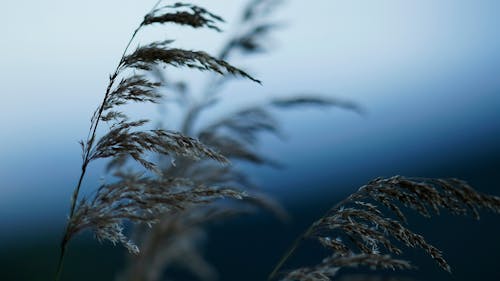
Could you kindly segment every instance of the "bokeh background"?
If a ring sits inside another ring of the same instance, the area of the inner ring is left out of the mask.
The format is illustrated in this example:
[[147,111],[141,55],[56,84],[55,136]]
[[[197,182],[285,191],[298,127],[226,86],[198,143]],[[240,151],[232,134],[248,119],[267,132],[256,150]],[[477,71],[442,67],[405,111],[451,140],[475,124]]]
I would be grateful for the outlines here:
[[[493,0],[395,1],[309,1],[287,0],[277,10],[271,19],[281,25],[268,40],[270,52],[257,56],[237,58],[234,63],[245,68],[264,82],[262,86],[242,81],[231,83],[217,112],[221,115],[230,108],[275,97],[299,93],[315,93],[356,102],[366,110],[364,115],[336,108],[302,108],[298,110],[276,111],[286,134],[286,141],[263,134],[260,150],[285,164],[285,169],[247,168],[255,181],[289,210],[293,221],[285,224],[264,213],[216,224],[210,228],[204,251],[218,269],[222,280],[263,280],[295,237],[332,205],[374,177],[395,175],[463,178],[480,190],[498,195],[500,178],[500,24],[500,2]],[[108,79],[132,31],[155,1],[48,1],[9,1],[1,4],[0,23],[3,27],[0,54],[0,274],[2,280],[51,280],[57,259],[59,239],[64,226],[71,192],[79,172],[80,151],[77,142],[86,135],[90,116],[100,99]],[[443,272],[419,251],[409,251],[421,270],[410,274],[422,280],[500,280],[499,218],[485,213],[479,223],[470,218],[456,218],[446,215],[430,220],[413,218],[411,227],[426,235],[429,241],[440,247],[455,271],[451,276]],[[123,264],[124,250],[95,242],[89,234],[83,234],[71,244],[64,276],[66,280],[111,280]],[[136,45],[151,38],[175,38],[178,46],[215,52],[231,32],[245,1],[193,1],[225,17],[224,33],[163,27],[140,36]],[[84,188],[91,190],[103,175],[101,166],[93,166]],[[195,88],[205,82],[203,76],[185,76],[181,73]],[[294,262],[308,261],[311,254],[305,249]],[[153,111],[151,119],[162,117]],[[167,124],[176,124],[173,117]]]

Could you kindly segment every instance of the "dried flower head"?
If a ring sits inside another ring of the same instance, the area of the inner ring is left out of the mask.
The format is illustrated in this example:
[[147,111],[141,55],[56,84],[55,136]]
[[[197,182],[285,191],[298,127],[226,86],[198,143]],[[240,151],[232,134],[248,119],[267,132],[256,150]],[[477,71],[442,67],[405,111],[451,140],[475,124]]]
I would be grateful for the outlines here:
[[[192,4],[184,3],[176,3],[172,5],[168,5],[155,9],[144,17],[143,25],[150,25],[156,23],[160,24],[171,23],[190,26],[196,28],[206,27],[217,31],[221,31],[219,27],[215,24],[225,21],[221,17],[212,13],[201,7]],[[174,9],[174,13],[170,11]]]
[[378,178],[363,186],[356,192],[327,212],[327,214],[314,223],[297,242],[277,266],[271,277],[274,277],[277,271],[291,254],[302,238],[315,238],[326,248],[332,251],[333,255],[316,266],[298,269],[286,274],[283,280],[330,280],[341,268],[359,265],[365,265],[376,268],[409,269],[410,263],[393,259],[390,255],[400,255],[403,251],[400,246],[423,249],[443,269],[451,273],[451,269],[439,249],[427,242],[423,237],[404,226],[407,220],[400,205],[413,210],[425,217],[430,217],[433,213],[438,215],[441,209],[447,210],[453,214],[464,215],[469,214],[478,219],[480,209],[486,209],[496,213],[500,213],[500,198],[495,196],[487,195],[477,192],[465,182],[455,179],[404,178],[398,175],[387,179]]
[[[164,178],[158,166],[147,158],[153,154],[185,157],[194,160],[208,158],[227,164],[227,159],[219,153],[197,140],[184,134],[163,129],[146,129],[148,119],[132,120],[121,110],[121,106],[130,103],[159,103],[162,97],[158,89],[162,84],[150,79],[150,72],[159,64],[170,65],[176,67],[188,67],[225,75],[229,74],[236,75],[258,82],[255,78],[221,59],[217,59],[202,51],[193,51],[170,47],[173,41],[169,40],[154,42],[138,47],[135,51],[128,53],[129,46],[142,28],[149,25],[171,23],[194,28],[204,27],[219,30],[215,24],[223,21],[220,17],[198,6],[179,3],[158,8],[159,0],[133,33],[114,72],[110,75],[108,84],[101,103],[92,116],[90,128],[86,140],[80,142],[82,149],[82,163],[80,177],[73,193],[68,221],[61,247],[61,254],[55,280],[59,279],[67,244],[76,233],[86,229],[92,229],[99,240],[108,240],[114,243],[122,243],[131,253],[139,253],[139,248],[124,235],[123,228],[124,221],[150,224],[156,222],[160,216],[173,210],[180,210],[189,205],[206,204],[221,198],[233,198],[240,199],[246,196],[244,192],[230,188],[200,184],[184,178]],[[116,182],[103,185],[88,198],[79,198],[81,188],[89,164],[98,159],[109,159],[113,167],[131,159],[145,168],[143,172],[116,173]],[[102,130],[98,130],[101,122],[107,122],[109,130],[101,135]]]
[[[158,223],[147,229],[140,225],[134,227],[134,239],[142,250],[140,254],[128,257],[129,261],[118,280],[146,280],[151,281],[162,280],[164,269],[174,265],[188,270],[195,276],[202,280],[212,280],[215,272],[208,261],[204,259],[198,247],[200,236],[204,237],[204,225],[214,220],[221,220],[234,215],[244,214],[257,208],[268,210],[284,221],[289,217],[278,203],[264,193],[260,192],[258,187],[244,170],[240,170],[237,165],[220,165],[215,161],[195,160],[180,156],[176,158],[173,164],[170,157],[160,159],[157,164],[163,176],[188,178],[207,185],[230,186],[244,191],[248,195],[244,200],[232,201],[230,205],[225,201],[218,201],[206,206],[193,206],[161,218]],[[189,81],[172,81],[160,67],[154,65],[152,70],[155,77],[170,93],[169,101],[185,114],[180,125],[182,133],[194,137],[221,154],[234,163],[244,162],[253,165],[268,165],[276,167],[280,164],[260,152],[257,147],[262,133],[268,133],[280,136],[279,122],[272,112],[278,109],[288,109],[298,106],[335,106],[351,109],[355,108],[354,104],[305,94],[287,98],[271,99],[267,102],[237,109],[233,112],[228,112],[212,122],[206,122],[201,116],[205,110],[211,110],[221,98],[222,86],[229,81],[225,76],[213,75],[211,80],[205,86],[199,96],[192,92]],[[265,11],[260,9],[253,13],[251,18],[242,21],[235,35],[231,37],[223,47],[218,59],[228,60],[238,50],[246,54],[261,52],[264,38],[275,26],[267,20]],[[278,1],[249,1],[250,6],[246,7],[245,12],[256,5],[270,4]],[[214,217],[213,213],[223,213]]]

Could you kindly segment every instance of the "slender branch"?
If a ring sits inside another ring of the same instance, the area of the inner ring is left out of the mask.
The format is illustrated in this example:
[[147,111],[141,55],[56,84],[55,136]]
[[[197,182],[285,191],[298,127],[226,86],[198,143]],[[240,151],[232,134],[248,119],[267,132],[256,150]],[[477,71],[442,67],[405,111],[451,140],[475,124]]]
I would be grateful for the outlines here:
[[[319,220],[310,225],[308,229],[298,237],[296,239],[294,242],[281,258],[268,277],[268,280],[273,280],[276,276],[279,271],[285,263],[290,258],[302,241],[311,235],[317,226],[321,224],[321,219],[325,217],[327,216],[348,202],[352,201],[356,198],[360,197],[364,193],[359,191],[352,194],[343,200],[338,203],[327,211]],[[361,187],[360,191],[363,189]]]
[[292,255],[303,240],[310,235],[314,228],[315,224],[312,224],[305,232],[298,237],[296,239],[289,249],[288,250],[282,257],[278,263],[268,277],[268,281],[273,279],[284,264],[290,257]]
[[60,279],[63,267],[65,253],[67,248],[68,237],[67,232],[66,233],[63,239],[62,238],[60,249],[61,249],[59,258],[57,268],[55,279],[56,281]]
[[[189,109],[187,114],[181,127],[181,132],[187,135],[190,135],[197,119],[207,107],[210,103],[211,99],[217,92],[221,85],[221,81],[214,78],[215,79],[210,78],[210,79],[206,86],[200,101],[194,103]],[[223,46],[217,58],[221,60],[227,60],[230,56],[237,46],[236,40],[238,39],[238,35],[234,35],[234,37],[229,39]],[[239,29],[243,29],[249,22],[240,22]]]
[[72,199],[71,201],[70,214],[69,218],[70,220],[73,216],[76,206],[76,201],[77,201],[80,188],[83,181],[84,175],[85,177],[86,170],[88,163],[87,159],[85,159],[82,168],[81,174],[77,185],[73,193]]

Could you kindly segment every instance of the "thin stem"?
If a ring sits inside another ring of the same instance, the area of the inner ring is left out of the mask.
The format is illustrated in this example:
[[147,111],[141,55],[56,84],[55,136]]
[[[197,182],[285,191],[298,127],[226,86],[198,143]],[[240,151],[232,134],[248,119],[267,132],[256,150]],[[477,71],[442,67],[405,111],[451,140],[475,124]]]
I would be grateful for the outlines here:
[[[204,86],[205,90],[202,95],[202,99],[198,102],[196,102],[192,105],[187,114],[181,127],[181,132],[187,135],[190,135],[196,119],[202,112],[207,106],[210,102],[210,98],[217,93],[217,89],[219,89],[221,82],[216,78],[211,77],[209,81],[205,87]],[[223,60],[227,60],[229,56],[236,46],[234,42],[238,38],[235,36],[234,38],[230,38],[228,42],[223,46],[218,56],[218,59]],[[242,29],[245,25],[243,23],[240,28]]]
[[[125,48],[123,52],[119,62],[114,72],[110,77],[110,81],[106,90],[106,92],[102,102],[99,108],[99,110],[95,120],[95,123],[92,130],[92,134],[88,143],[87,144],[87,150],[86,157],[87,163],[89,160],[90,151],[96,136],[96,131],[106,103],[110,93],[113,85],[121,69],[126,54],[137,34],[144,25],[141,23],[134,31]],[[152,8],[146,15],[148,15],[155,11],[155,10],[163,0],[158,0]]]
[[[220,81],[209,80],[212,81],[206,84],[205,90],[202,95],[201,100],[197,101],[194,101],[188,111],[181,127],[181,132],[187,135],[191,135],[196,120],[203,110],[207,108],[211,103],[213,97],[216,93],[219,86],[220,88]],[[218,78],[213,78],[216,79]]]
[[61,243],[61,248],[60,255],[57,267],[55,279],[56,281],[60,280],[61,275],[63,267],[64,260],[65,254],[67,248],[67,244],[68,240],[67,241],[67,236],[66,234]]
[[320,225],[322,220],[330,214],[341,207],[350,202],[365,195],[365,191],[362,187],[357,191],[338,203],[327,211],[319,220],[310,225],[310,227],[302,234],[298,237],[296,239],[285,254],[282,257],[271,273],[268,277],[268,280],[271,280],[275,278],[278,272],[285,263],[292,255],[303,240],[311,235],[317,226]]
[[289,249],[288,250],[282,257],[271,273],[268,277],[268,281],[273,279],[284,264],[290,257],[292,255],[303,240],[310,235],[314,228],[315,224],[312,224],[305,232],[298,237],[296,239]]
[[78,198],[79,191],[81,187],[82,182],[86,172],[87,163],[89,163],[86,160],[82,166],[82,171],[77,185],[73,193],[72,199],[71,201],[70,214],[69,218],[72,218],[76,207],[76,202]]

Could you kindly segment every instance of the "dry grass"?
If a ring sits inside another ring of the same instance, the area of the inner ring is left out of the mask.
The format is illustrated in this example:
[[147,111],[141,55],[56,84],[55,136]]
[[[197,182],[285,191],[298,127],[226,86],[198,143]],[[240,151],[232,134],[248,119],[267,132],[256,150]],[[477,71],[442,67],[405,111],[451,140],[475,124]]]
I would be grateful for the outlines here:
[[[268,209],[280,216],[287,216],[279,205],[257,189],[246,173],[227,163],[231,161],[240,161],[257,165],[278,166],[277,162],[260,153],[256,147],[261,133],[266,132],[279,135],[279,122],[272,115],[272,108],[288,108],[296,106],[333,106],[363,112],[357,105],[346,101],[303,95],[280,99],[271,99],[266,103],[238,109],[211,123],[198,124],[201,115],[216,103],[227,76],[235,76],[261,83],[245,71],[230,64],[228,60],[238,52],[248,55],[266,51],[264,39],[277,25],[267,19],[280,0],[252,0],[244,10],[239,33],[229,39],[216,57],[205,52],[174,48],[172,40],[151,42],[129,52],[129,47],[144,26],[174,24],[192,28],[207,28],[218,32],[223,19],[201,7],[189,4],[177,4],[161,6],[159,1],[135,30],[110,78],[101,103],[92,116],[88,137],[81,142],[82,152],[81,173],[73,194],[67,224],[61,244],[61,256],[55,280],[59,279],[68,242],[78,233],[85,230],[92,230],[98,240],[107,240],[125,246],[133,255],[129,257],[130,263],[120,276],[120,280],[160,280],[165,267],[173,263],[184,265],[201,279],[209,280],[217,278],[216,272],[200,253],[197,245],[204,236],[203,226],[209,222],[249,212],[257,207]],[[284,257],[271,275],[271,279],[277,277],[278,272],[303,238],[314,238],[333,253],[316,265],[292,270],[281,275],[282,280],[331,280],[344,267],[366,266],[378,269],[411,269],[411,263],[392,257],[402,253],[402,247],[421,248],[435,260],[442,269],[451,270],[439,249],[427,243],[425,239],[407,228],[405,210],[402,205],[427,217],[444,209],[459,215],[470,214],[479,219],[479,210],[484,208],[500,213],[500,198],[478,193],[464,182],[454,179],[417,179],[398,176],[386,179],[375,179],[338,204],[311,226]],[[162,89],[167,89],[185,112],[179,132],[163,129],[147,129],[148,119],[132,120],[122,109],[122,105],[134,103],[158,103],[163,102]],[[187,81],[172,82],[160,72],[161,66],[196,69],[216,75],[204,89],[200,99],[194,99]],[[115,181],[94,188],[90,196],[81,198],[80,193],[89,164],[99,159],[107,159]],[[124,234],[124,222],[132,223],[134,241]],[[102,122],[106,122],[108,130],[101,133]]]
[[[166,257],[164,252],[151,250],[141,253],[138,245],[124,234],[125,221],[138,225],[135,235],[141,245],[151,245],[150,237],[163,237],[167,230],[167,240],[174,236],[170,228],[165,229],[165,225],[183,224],[197,230],[202,223],[223,217],[222,214],[247,212],[250,205],[269,209],[279,216],[286,216],[285,212],[273,200],[257,190],[248,190],[251,185],[244,173],[228,165],[230,159],[237,159],[259,164],[271,164],[270,160],[249,149],[259,132],[268,130],[277,133],[274,122],[264,108],[244,109],[196,133],[190,133],[190,127],[198,115],[210,105],[209,101],[213,96],[205,95],[206,100],[197,106],[189,107],[181,133],[163,129],[145,129],[150,122],[146,119],[133,120],[122,110],[122,106],[131,103],[160,103],[163,99],[160,88],[175,89],[178,94],[186,90],[178,83],[168,83],[159,71],[161,64],[178,68],[185,67],[217,74],[223,77],[227,75],[238,76],[261,83],[246,72],[228,63],[225,59],[238,49],[250,53],[262,50],[258,37],[271,30],[271,26],[264,28],[254,21],[270,8],[268,4],[276,1],[256,1],[248,6],[242,24],[250,30],[233,38],[224,48],[224,54],[216,58],[203,51],[186,50],[173,47],[173,40],[150,42],[129,53],[129,47],[144,26],[174,24],[195,28],[207,28],[220,31],[219,25],[224,19],[198,6],[180,3],[160,7],[159,0],[133,33],[114,72],[110,76],[103,100],[92,116],[88,137],[80,142],[82,150],[81,174],[73,194],[68,221],[61,244],[61,254],[55,280],[59,279],[68,242],[78,233],[88,229],[93,231],[97,239],[123,245],[139,259],[153,259],[155,255]],[[89,163],[103,158],[109,161],[108,170],[113,172],[115,181],[99,186],[87,197],[79,197]],[[154,268],[145,267],[144,278],[166,265],[165,258],[153,262]],[[245,200],[243,204],[210,204],[223,198]],[[207,86],[207,92],[215,94],[214,87],[220,86],[227,79],[217,79],[217,83]],[[239,139],[226,137],[216,132],[227,129],[231,130]],[[143,169],[126,170],[126,165],[131,161],[139,164]],[[109,129],[102,134],[98,133],[103,121]],[[296,98],[288,103],[300,104],[304,98]],[[186,254],[186,251],[170,251],[171,255]],[[152,155],[159,155],[160,161],[151,161]],[[283,106],[286,101],[277,101],[275,106]],[[140,266],[130,271],[136,276]],[[190,256],[198,256],[194,249]],[[197,217],[196,223],[188,218]],[[144,231],[144,225],[148,226],[149,231]],[[258,5],[262,11],[254,10]]]
[[[128,54],[128,48],[142,28],[147,25],[171,23],[196,27],[206,27],[214,29],[221,18],[208,12],[203,8],[188,4],[177,4],[158,8],[161,1],[158,1],[154,8],[145,16],[144,20],[133,33],[114,72],[110,77],[102,102],[93,115],[87,139],[81,142],[82,150],[82,161],[81,174],[73,194],[67,226],[61,244],[61,256],[56,276],[58,280],[61,271],[67,244],[75,234],[86,229],[93,229],[98,239],[122,244],[133,253],[138,253],[138,247],[123,234],[123,221],[152,224],[158,220],[160,215],[171,210],[184,208],[185,205],[202,204],[226,197],[240,199],[246,196],[243,192],[229,188],[200,184],[188,179],[176,178],[165,178],[153,162],[147,160],[148,155],[155,153],[163,155],[177,155],[193,159],[210,158],[223,163],[227,162],[225,157],[197,140],[179,133],[161,129],[146,131],[145,126],[150,120],[131,120],[119,107],[125,104],[132,103],[158,102],[161,97],[158,90],[160,83],[149,79],[148,71],[153,69],[159,64],[186,67],[209,71],[223,75],[229,74],[238,75],[257,82],[253,77],[223,60],[215,58],[204,52],[170,48],[171,41],[152,42]],[[103,185],[94,192],[91,198],[79,198],[79,193],[89,164],[98,159],[110,159],[115,163],[131,159],[142,165],[146,170],[129,174],[117,173],[117,182]],[[108,122],[109,131],[100,136],[97,132],[101,122]],[[192,12],[180,11],[188,8]],[[142,74],[135,74],[138,69]]]
[[[188,178],[201,183],[218,186],[231,186],[244,191],[248,196],[237,202],[213,202],[207,206],[194,205],[186,208],[180,213],[170,213],[162,218],[150,228],[145,228],[139,225],[134,228],[133,235],[140,245],[148,245],[137,255],[129,256],[127,265],[117,280],[162,280],[165,269],[172,266],[183,267],[202,280],[213,280],[217,276],[215,268],[210,266],[210,261],[204,260],[199,248],[201,241],[204,236],[204,226],[212,221],[253,212],[257,209],[265,209],[282,219],[287,219],[287,214],[272,198],[261,192],[245,171],[238,169],[238,165],[230,165],[222,166],[213,161],[195,160],[184,157],[176,157],[174,164],[169,157],[162,157],[159,161],[162,175]],[[299,106],[333,106],[359,111],[358,107],[353,103],[311,95],[299,95],[286,98],[272,99],[264,103],[240,108],[224,114],[218,119],[211,122],[204,122],[203,114],[212,109],[218,100],[222,99],[222,87],[231,81],[220,76],[213,76],[200,93],[193,92],[189,86],[191,81],[171,81],[161,69],[156,69],[155,75],[159,81],[163,81],[166,89],[174,95],[171,100],[185,116],[180,125],[182,133],[190,135],[216,150],[232,162],[244,163],[255,165],[279,166],[278,162],[259,152],[257,146],[262,133],[281,135],[279,121],[273,115],[273,110],[293,108]],[[235,34],[223,45],[218,59],[228,60],[239,53],[246,56],[259,54],[264,51],[265,39],[276,25],[270,22],[270,13],[278,2],[274,1],[251,1],[244,11]],[[163,117],[168,120],[168,116]]]
[[479,220],[479,209],[486,209],[495,213],[500,213],[500,198],[495,196],[487,195],[477,192],[465,182],[455,179],[406,178],[398,175],[387,179],[378,178],[363,186],[355,193],[336,205],[310,227],[297,241],[283,258],[269,278],[274,278],[281,267],[294,251],[301,240],[308,238],[314,238],[326,248],[332,250],[332,255],[326,258],[317,265],[298,269],[288,272],[282,280],[330,280],[335,277],[341,268],[346,267],[367,266],[374,269],[412,269],[410,262],[395,259],[391,255],[400,255],[403,251],[401,246],[423,249],[443,269],[451,273],[451,269],[440,250],[426,241],[423,237],[404,226],[407,222],[405,211],[400,205],[412,210],[425,217],[429,217],[433,214],[439,214],[441,210],[446,210],[455,215],[465,215],[470,214]]

